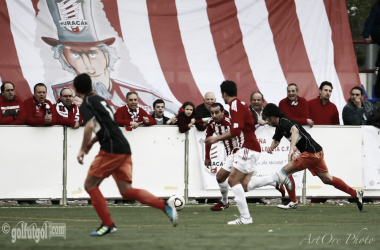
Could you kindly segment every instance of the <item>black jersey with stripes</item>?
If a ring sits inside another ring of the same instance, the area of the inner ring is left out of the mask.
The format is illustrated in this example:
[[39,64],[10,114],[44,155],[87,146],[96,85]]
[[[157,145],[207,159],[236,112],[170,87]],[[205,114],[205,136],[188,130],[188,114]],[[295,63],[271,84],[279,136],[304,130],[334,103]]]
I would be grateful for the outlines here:
[[275,133],[273,137],[274,140],[280,142],[283,136],[285,136],[289,141],[291,138],[291,130],[294,125],[298,130],[299,132],[298,142],[297,140],[296,146],[300,151],[301,153],[307,151],[305,152],[315,153],[319,152],[323,149],[322,148],[306,131],[303,127],[293,120],[287,117],[280,117],[279,120],[279,124],[276,128]]
[[80,113],[82,114],[85,124],[89,121],[93,119],[94,123],[94,131],[98,137],[101,149],[108,153],[121,154],[131,154],[130,146],[119,127],[115,121],[114,115],[112,110],[105,100],[101,97],[94,94],[90,94],[85,97],[80,107]]

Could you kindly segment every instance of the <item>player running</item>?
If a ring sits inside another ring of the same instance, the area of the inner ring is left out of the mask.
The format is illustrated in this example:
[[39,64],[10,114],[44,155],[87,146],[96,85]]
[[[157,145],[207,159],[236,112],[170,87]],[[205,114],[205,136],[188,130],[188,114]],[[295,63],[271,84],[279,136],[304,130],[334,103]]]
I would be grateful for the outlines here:
[[[105,100],[100,96],[93,94],[92,83],[91,78],[86,74],[81,74],[74,78],[74,86],[78,95],[83,101],[79,110],[83,116],[85,124],[83,142],[77,157],[79,163],[83,164],[84,155],[88,153],[95,142],[99,141],[100,145],[100,151],[91,165],[86,179],[84,185],[86,190],[91,197],[91,201],[102,223],[100,227],[91,233],[91,236],[102,236],[106,234],[115,232],[117,229],[109,212],[106,201],[99,189],[99,186],[104,179],[112,175],[116,183],[123,198],[127,199],[136,200],[144,204],[160,209],[165,212],[170,219],[173,225],[176,226],[178,221],[178,216],[174,204],[169,204],[145,190],[132,188],[132,162],[130,145],[123,135],[115,121],[112,110]],[[96,135],[91,139],[93,131]]]
[[[222,198],[218,203],[210,208],[213,211],[220,211],[229,208],[228,195],[228,187],[227,179],[230,175],[231,169],[233,162],[233,154],[234,150],[238,150],[238,148],[234,148],[238,145],[239,139],[238,137],[233,137],[223,141],[224,146],[226,151],[227,159],[224,165],[220,169],[217,174],[216,178],[219,185],[220,190]],[[212,119],[208,123],[206,131],[206,138],[211,136],[215,133],[216,136],[222,135],[230,131],[231,126],[231,122],[229,117],[224,114],[224,109],[222,104],[218,103],[213,103],[210,107],[210,111]],[[210,155],[211,145],[206,145],[205,166],[210,167],[211,165],[211,160]],[[274,182],[270,184],[274,186],[281,192],[283,198],[285,194],[284,186]]]
[[[290,142],[290,148],[288,158],[290,162],[277,173],[271,176],[261,177],[253,177],[248,186],[249,190],[266,185],[272,182],[278,182],[288,186],[289,189],[294,189],[293,185],[287,176],[307,168],[314,176],[317,175],[324,184],[332,185],[336,188],[352,196],[355,200],[360,211],[363,209],[363,204],[362,200],[364,191],[360,190],[357,191],[348,186],[343,180],[329,174],[324,158],[324,153],[322,147],[307,133],[303,127],[293,120],[286,117],[275,104],[268,104],[263,111],[263,119],[266,120],[269,125],[276,128],[272,143],[267,152],[272,154],[274,149],[278,146],[281,139],[284,135]],[[296,147],[302,153],[297,157],[293,158],[293,156],[296,152]]]
[[231,157],[233,158],[231,172],[228,182],[235,195],[235,199],[240,215],[238,219],[228,222],[229,225],[235,225],[252,224],[253,221],[249,211],[247,202],[245,196],[245,192],[247,184],[256,170],[257,166],[257,161],[261,153],[261,149],[254,132],[255,132],[254,120],[248,106],[243,102],[237,98],[237,87],[235,83],[227,80],[222,82],[220,86],[223,99],[230,107],[231,127],[229,131],[215,137],[210,136],[205,139],[206,145],[210,145],[220,141],[224,141],[236,137],[237,139],[236,145]]

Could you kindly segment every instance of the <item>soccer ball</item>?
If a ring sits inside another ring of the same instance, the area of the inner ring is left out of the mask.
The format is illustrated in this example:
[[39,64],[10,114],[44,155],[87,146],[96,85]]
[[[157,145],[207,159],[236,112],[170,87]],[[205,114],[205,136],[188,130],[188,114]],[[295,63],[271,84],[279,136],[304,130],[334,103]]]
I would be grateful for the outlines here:
[[171,196],[168,200],[168,202],[172,202],[174,205],[177,211],[182,210],[185,206],[185,201],[184,197],[178,195],[175,195]]

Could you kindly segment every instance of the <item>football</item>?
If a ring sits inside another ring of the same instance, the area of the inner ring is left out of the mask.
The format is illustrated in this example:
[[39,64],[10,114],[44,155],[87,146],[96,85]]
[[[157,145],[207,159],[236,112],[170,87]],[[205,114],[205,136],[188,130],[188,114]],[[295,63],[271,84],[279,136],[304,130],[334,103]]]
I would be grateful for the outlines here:
[[177,211],[182,210],[185,206],[185,201],[184,197],[178,195],[175,195],[171,196],[168,200],[168,202],[173,202],[175,207]]

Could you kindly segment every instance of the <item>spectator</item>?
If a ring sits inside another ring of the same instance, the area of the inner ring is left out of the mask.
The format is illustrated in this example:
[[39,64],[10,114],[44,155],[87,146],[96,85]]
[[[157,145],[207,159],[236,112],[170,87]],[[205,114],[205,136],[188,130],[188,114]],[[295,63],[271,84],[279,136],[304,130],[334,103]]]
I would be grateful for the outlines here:
[[186,102],[181,106],[184,110],[183,112],[178,115],[178,122],[179,130],[181,133],[185,133],[186,131],[190,130],[191,126],[195,124],[195,125],[199,131],[204,131],[207,125],[207,123],[203,123],[202,119],[197,121],[196,118],[197,118],[194,104],[191,102]]
[[[380,45],[380,1],[376,1],[378,2],[373,6],[369,16],[365,23],[363,34],[366,43],[371,43],[372,41],[379,45]],[[380,49],[378,52],[377,60],[375,64],[376,67],[380,67]]]
[[83,119],[81,115],[79,110],[79,106],[77,105],[73,102],[73,98],[75,97],[73,89],[69,87],[64,87],[60,92],[60,97],[58,101],[55,105],[55,108],[58,114],[57,125],[60,125],[72,127],[75,129],[79,128],[80,124],[84,123],[83,122]]
[[34,86],[34,96],[25,100],[24,104],[26,113],[26,124],[34,126],[50,126],[55,125],[58,117],[58,115],[53,105],[50,101],[46,99],[47,91],[45,84],[39,83]]
[[156,124],[155,119],[151,116],[143,109],[138,106],[138,96],[137,92],[131,91],[126,94],[127,105],[119,108],[115,114],[116,123],[120,126],[126,126],[126,131],[130,131],[137,128],[142,124],[149,126]]
[[15,87],[13,83],[9,82],[6,82],[1,85],[1,91],[0,106],[1,110],[0,121],[0,125],[21,125],[25,124],[25,110],[24,105],[20,98],[15,95]]
[[[365,23],[363,34],[366,43],[371,43],[373,42],[380,46],[380,1],[376,1],[378,2],[373,6],[369,16]],[[378,75],[375,88],[375,95],[380,98],[380,78]],[[378,69],[380,66],[380,50],[379,48],[375,67]]]
[[363,100],[363,91],[361,87],[356,86],[351,89],[350,95],[350,99],[343,109],[343,119],[344,125],[366,125],[368,120],[371,116],[374,111],[374,107],[372,103]]
[[335,104],[329,101],[331,96],[333,87],[331,82],[325,81],[321,83],[319,89],[320,89],[318,97],[309,101],[308,104],[310,117],[314,122],[315,125],[340,125],[339,118],[339,113]]
[[264,108],[263,104],[264,100],[262,92],[256,91],[252,93],[250,98],[251,104],[249,107],[254,119],[256,128],[261,125],[265,125],[266,123],[262,118],[262,111]]
[[380,129],[380,109],[378,108],[379,109],[375,110],[371,117],[368,120],[367,125],[371,125],[376,127]]
[[314,124],[314,121],[310,118],[308,105],[306,99],[298,96],[298,86],[294,83],[292,83],[288,85],[287,90],[287,97],[280,101],[279,106],[280,109],[287,117],[292,119],[301,125],[309,125],[311,128]]
[[176,117],[172,117],[171,119],[165,116],[164,117],[165,103],[162,99],[158,99],[154,101],[153,106],[154,111],[153,112],[151,116],[155,119],[157,125],[175,124],[177,122],[177,118]]
[[[216,102],[215,94],[212,92],[207,92],[204,97],[204,103],[201,104],[197,106],[195,110],[196,110],[197,118],[199,120],[203,118],[209,118],[211,117],[210,108],[211,105]],[[226,115],[228,116],[229,115],[228,111],[224,110],[225,114]]]

